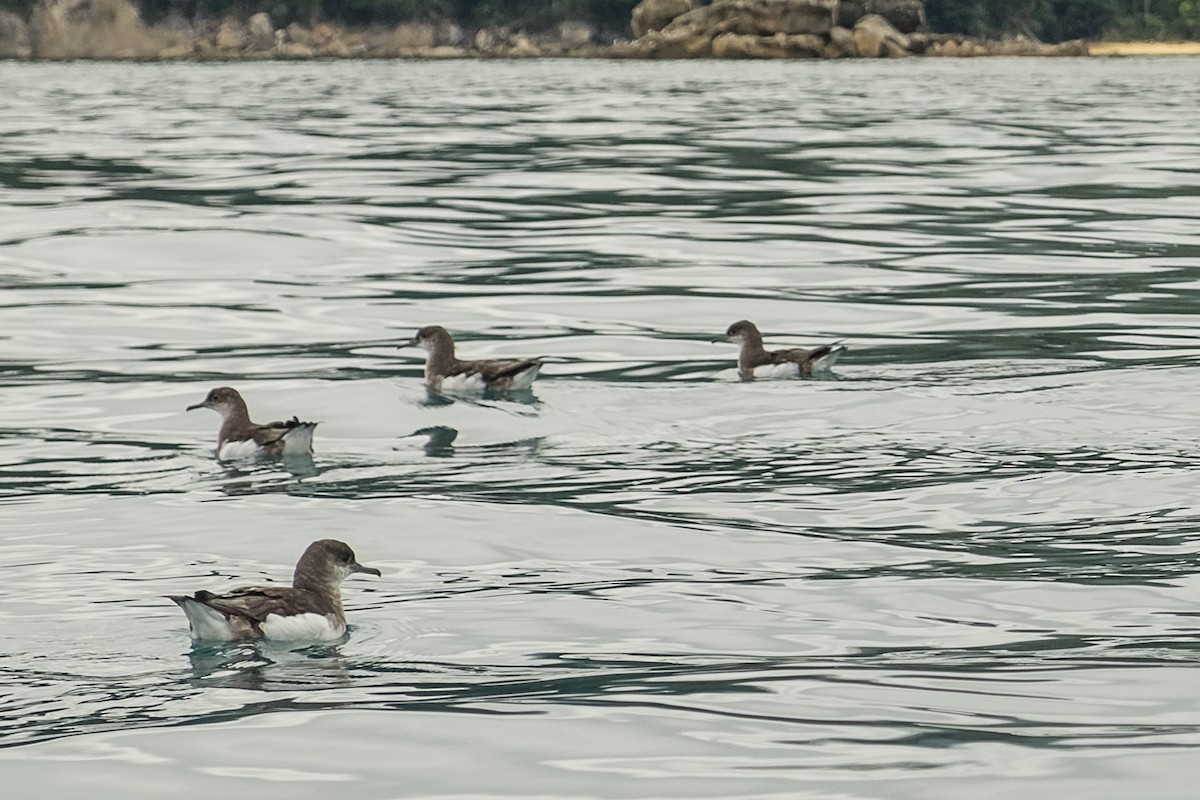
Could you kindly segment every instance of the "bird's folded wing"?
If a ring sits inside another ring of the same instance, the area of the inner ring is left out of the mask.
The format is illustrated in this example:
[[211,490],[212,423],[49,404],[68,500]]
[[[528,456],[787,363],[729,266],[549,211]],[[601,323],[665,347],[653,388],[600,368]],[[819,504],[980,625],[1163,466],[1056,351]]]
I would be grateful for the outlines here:
[[507,361],[478,361],[473,363],[477,371],[488,381],[494,381],[502,378],[515,376],[535,366],[540,365],[541,361],[531,360]]
[[272,614],[284,615],[307,611],[296,607],[297,598],[292,589],[281,587],[251,587],[236,590],[227,594],[217,595],[207,592],[198,592],[195,599],[216,610],[260,623]]
[[292,430],[304,424],[296,416],[291,419],[284,421],[277,421],[264,425],[259,425],[254,428],[252,434],[254,441],[260,446],[267,446],[280,440]]
[[795,363],[799,363],[819,357],[828,351],[829,347],[823,347],[812,351],[800,348],[774,351],[768,353],[771,359],[769,363],[774,364]]

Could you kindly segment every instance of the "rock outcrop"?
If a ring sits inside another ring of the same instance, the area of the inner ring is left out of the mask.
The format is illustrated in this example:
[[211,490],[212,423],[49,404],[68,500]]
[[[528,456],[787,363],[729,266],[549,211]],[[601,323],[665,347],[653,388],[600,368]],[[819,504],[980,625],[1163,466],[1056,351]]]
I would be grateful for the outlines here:
[[452,20],[406,23],[391,27],[351,28],[324,23],[305,25],[294,22],[280,29],[269,14],[188,19],[176,13],[152,26],[144,24],[133,0],[38,0],[29,19],[0,10],[0,57],[33,58],[240,59],[377,58],[526,58],[549,57],[774,59],[925,56],[962,57],[985,55],[1087,55],[1083,42],[1048,45],[1020,37],[999,42],[920,32],[924,17],[924,0],[716,0],[700,7],[699,0],[644,0],[633,10],[632,27],[637,39],[600,45],[602,33],[588,23],[565,21],[549,31],[535,32],[501,26],[465,30]]
[[[921,33],[916,30],[924,24],[924,0],[716,0],[709,6],[690,7],[691,0],[644,0],[634,11],[635,31],[644,30],[632,43],[610,47],[609,56],[633,58],[796,58],[901,57],[924,54],[935,56],[1019,55],[1088,55],[1085,43],[1076,41],[1050,46],[1027,39],[996,41]],[[674,18],[666,19],[671,12],[678,12]]]
[[[675,17],[659,30],[652,30],[635,41],[629,55],[662,58],[732,57],[741,58],[763,57],[805,57],[819,54],[824,45],[823,38],[833,26],[837,0],[717,0],[710,5],[693,8]],[[789,39],[796,36],[823,37],[819,47],[814,48],[812,39]]]

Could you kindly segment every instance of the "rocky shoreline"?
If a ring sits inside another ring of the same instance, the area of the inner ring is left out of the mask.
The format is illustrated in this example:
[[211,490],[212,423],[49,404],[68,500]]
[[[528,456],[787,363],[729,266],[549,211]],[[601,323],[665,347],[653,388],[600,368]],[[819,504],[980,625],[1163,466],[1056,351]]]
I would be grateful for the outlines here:
[[28,19],[0,10],[0,58],[37,59],[222,60],[388,59],[393,58],[543,58],[550,57],[635,59],[734,58],[751,59],[1020,56],[1085,56],[1089,48],[1081,41],[1045,44],[1024,38],[996,41],[920,31],[924,21],[924,0],[717,0],[706,6],[692,0],[645,0],[633,10],[632,38],[608,36],[585,22],[563,22],[550,31],[530,32],[502,27],[466,29],[451,21],[408,23],[390,27],[353,28],[325,23],[306,25],[295,22],[279,28],[267,13],[217,19],[173,17],[148,25],[130,0],[39,0]]

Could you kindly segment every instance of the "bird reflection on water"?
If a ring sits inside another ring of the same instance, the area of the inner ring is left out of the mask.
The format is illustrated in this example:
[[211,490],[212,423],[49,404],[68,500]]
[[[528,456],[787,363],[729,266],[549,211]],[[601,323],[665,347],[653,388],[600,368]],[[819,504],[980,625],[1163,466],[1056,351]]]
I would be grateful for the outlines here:
[[350,669],[340,650],[340,642],[304,645],[273,643],[266,641],[233,643],[196,642],[188,654],[192,673],[191,682],[198,687],[214,687],[261,691],[283,691],[318,687],[338,688],[350,685]]
[[230,496],[257,495],[265,492],[292,493],[302,489],[306,480],[316,478],[322,472],[311,457],[298,457],[292,458],[248,461],[234,464],[219,462],[220,472],[210,477],[216,482],[218,491]]
[[424,435],[429,437],[423,447],[425,454],[431,457],[448,457],[454,455],[455,450],[454,443],[459,434],[458,430],[447,426],[432,426],[416,430],[411,436],[419,436]]
[[428,437],[427,441],[421,446],[426,456],[437,458],[448,458],[465,451],[476,453],[487,452],[495,456],[499,454],[515,452],[526,456],[538,454],[545,441],[545,437],[533,437],[493,443],[472,445],[459,442],[460,433],[457,429],[447,426],[429,426],[415,431],[401,440],[422,436]]
[[488,389],[482,392],[464,392],[442,391],[426,387],[424,398],[417,403],[424,407],[434,408],[453,405],[457,402],[515,412],[509,405],[525,406],[535,409],[541,408],[541,401],[532,389],[523,389],[500,391]]

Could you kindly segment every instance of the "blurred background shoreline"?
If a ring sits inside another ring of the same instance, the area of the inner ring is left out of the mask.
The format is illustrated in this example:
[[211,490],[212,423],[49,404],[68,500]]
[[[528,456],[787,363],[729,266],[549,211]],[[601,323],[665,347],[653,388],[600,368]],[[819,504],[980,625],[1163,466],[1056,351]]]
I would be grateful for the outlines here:
[[988,4],[973,0],[697,0],[605,0],[476,2],[472,0],[361,0],[351,3],[285,0],[276,3],[166,0],[0,0],[0,58],[39,60],[104,59],[139,60],[273,60],[414,58],[793,59],[1012,56],[1196,55],[1200,47],[1200,3],[1138,2],[1136,10],[1126,0],[1093,0],[1064,4],[1025,0]]

